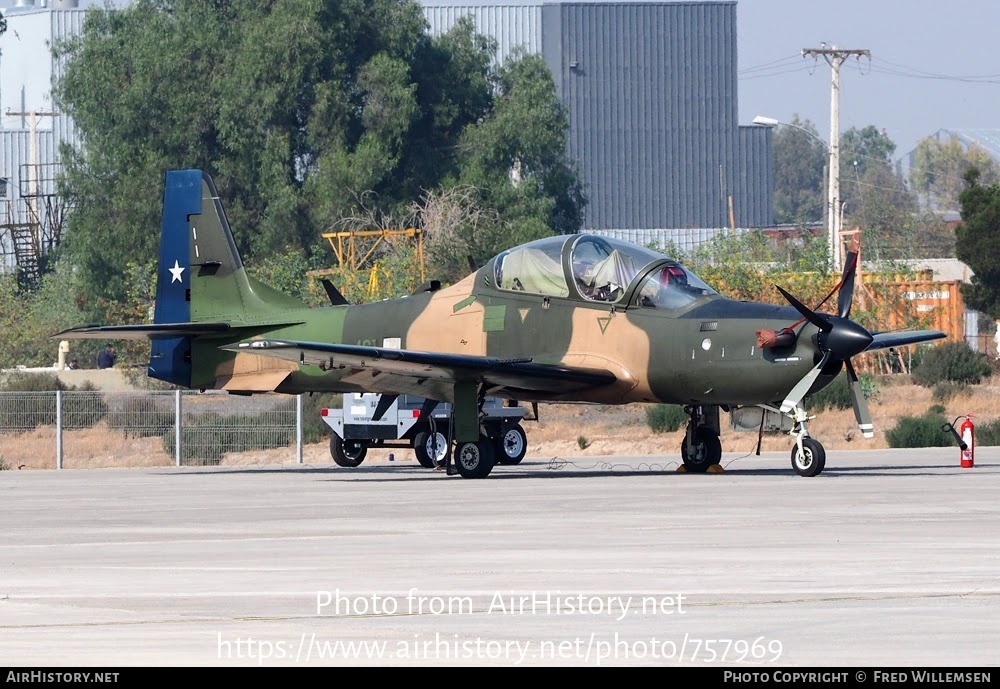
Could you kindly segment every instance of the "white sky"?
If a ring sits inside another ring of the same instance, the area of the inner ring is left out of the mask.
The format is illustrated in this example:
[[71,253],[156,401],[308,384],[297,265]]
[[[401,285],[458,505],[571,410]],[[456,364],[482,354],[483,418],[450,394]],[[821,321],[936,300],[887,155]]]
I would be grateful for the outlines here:
[[[844,48],[870,49],[873,61],[847,62],[841,70],[841,131],[873,125],[884,130],[897,145],[895,156],[900,158],[914,148],[919,140],[943,128],[1000,128],[1000,0],[837,0],[831,3],[800,0],[739,0],[737,6],[739,122],[747,125],[758,114],[789,122],[795,114],[812,121],[823,140],[828,140],[830,125],[830,68],[825,62],[801,57],[802,48],[818,48],[822,42]],[[986,77],[993,83],[973,83],[951,79],[913,78],[885,72],[919,72],[956,77]],[[752,69],[773,62],[769,68]]]

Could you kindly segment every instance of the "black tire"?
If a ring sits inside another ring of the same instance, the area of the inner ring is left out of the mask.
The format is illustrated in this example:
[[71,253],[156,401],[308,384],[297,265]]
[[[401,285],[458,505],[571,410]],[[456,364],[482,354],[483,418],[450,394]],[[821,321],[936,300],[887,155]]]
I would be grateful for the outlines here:
[[437,461],[432,455],[432,442],[433,438],[430,432],[421,432],[417,434],[414,440],[414,453],[417,460],[420,465],[425,468],[435,468],[435,466],[445,466],[451,453],[447,438],[441,431],[436,431],[437,439],[439,444],[437,448]]
[[516,465],[520,463],[526,454],[527,446],[526,434],[519,423],[503,430],[501,434],[494,438],[497,463],[501,465]]
[[705,473],[711,465],[718,464],[722,456],[721,443],[718,436],[708,428],[697,427],[694,442],[694,454],[689,456],[687,438],[682,442],[681,454],[684,467],[690,473]]
[[344,441],[337,434],[331,435],[330,448],[331,455],[334,461],[338,466],[352,468],[359,466],[364,461],[367,451],[367,446],[365,440],[355,440],[355,439]]
[[484,478],[488,476],[494,466],[496,457],[494,441],[484,436],[477,442],[466,442],[457,444],[455,456],[455,464],[462,478]]
[[821,443],[813,438],[807,437],[802,439],[803,457],[799,452],[798,444],[794,445],[791,452],[791,461],[792,467],[799,476],[810,477],[818,475],[824,470],[826,457],[824,448]]

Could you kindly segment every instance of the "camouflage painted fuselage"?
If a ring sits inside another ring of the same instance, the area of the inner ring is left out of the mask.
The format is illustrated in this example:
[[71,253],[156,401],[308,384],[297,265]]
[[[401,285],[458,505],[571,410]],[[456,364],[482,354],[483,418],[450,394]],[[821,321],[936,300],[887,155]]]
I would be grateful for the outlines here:
[[[376,303],[285,312],[284,319],[303,323],[267,331],[266,337],[513,359],[611,371],[618,381],[610,385],[571,393],[495,389],[490,392],[527,401],[566,400],[607,403],[656,402],[743,405],[778,402],[819,360],[810,324],[792,346],[782,349],[762,349],[755,344],[758,329],[781,329],[798,320],[798,313],[788,307],[734,301],[709,294],[677,312],[631,305],[626,297],[616,304],[595,303],[573,293],[562,298],[499,289],[492,284],[492,263],[449,288]],[[314,391],[408,391],[428,397],[450,398],[447,390],[428,382],[423,388],[388,374],[336,368],[330,370],[247,354],[233,355],[216,349],[222,341],[205,339],[195,342],[193,387],[222,387],[234,391],[276,390],[287,393]],[[837,369],[819,378],[816,389],[831,382]]]

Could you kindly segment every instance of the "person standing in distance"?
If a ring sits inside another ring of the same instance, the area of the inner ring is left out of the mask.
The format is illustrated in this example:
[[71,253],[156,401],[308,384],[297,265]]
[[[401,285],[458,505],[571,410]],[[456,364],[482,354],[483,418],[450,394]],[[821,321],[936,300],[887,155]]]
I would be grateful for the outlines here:
[[116,359],[115,351],[112,345],[108,344],[99,354],[97,360],[98,369],[106,369],[111,368],[114,366]]

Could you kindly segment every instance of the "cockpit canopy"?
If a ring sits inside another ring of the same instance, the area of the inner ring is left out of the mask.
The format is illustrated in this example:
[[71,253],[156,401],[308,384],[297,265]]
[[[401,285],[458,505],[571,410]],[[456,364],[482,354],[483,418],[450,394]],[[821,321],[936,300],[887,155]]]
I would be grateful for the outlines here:
[[704,296],[717,293],[680,264],[653,250],[612,238],[583,234],[546,238],[516,247],[497,256],[493,264],[495,283],[500,289],[524,292],[553,297],[582,299],[595,302],[620,303],[630,294],[629,303],[636,306],[671,309],[681,308]]

